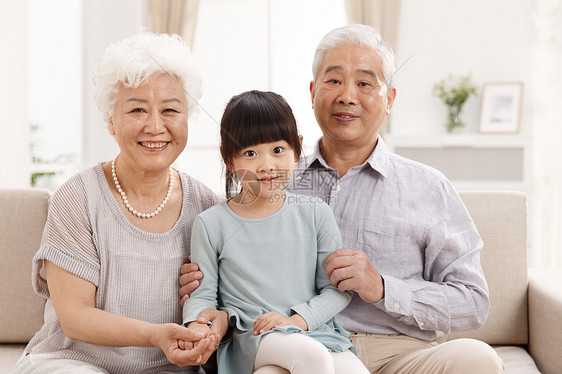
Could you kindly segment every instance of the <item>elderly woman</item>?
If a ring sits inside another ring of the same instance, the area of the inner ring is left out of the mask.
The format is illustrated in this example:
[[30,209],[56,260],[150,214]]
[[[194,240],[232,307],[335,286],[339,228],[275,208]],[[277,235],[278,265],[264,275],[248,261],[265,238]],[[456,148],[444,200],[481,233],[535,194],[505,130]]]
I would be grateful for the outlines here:
[[192,113],[201,94],[200,82],[188,50],[179,37],[144,33],[109,46],[105,53],[100,69],[94,80],[96,100],[120,149],[119,153],[112,161],[99,164],[72,177],[53,196],[41,246],[33,260],[33,282],[36,292],[47,299],[44,325],[30,342],[13,373],[133,373],[198,372],[198,367],[180,368],[205,362],[227,329],[226,313],[209,311],[206,317],[213,325],[214,333],[203,339],[198,333],[182,326],[178,289],[179,268],[188,258],[192,223],[196,215],[218,202],[214,193],[195,179],[170,167],[186,146],[188,115]]

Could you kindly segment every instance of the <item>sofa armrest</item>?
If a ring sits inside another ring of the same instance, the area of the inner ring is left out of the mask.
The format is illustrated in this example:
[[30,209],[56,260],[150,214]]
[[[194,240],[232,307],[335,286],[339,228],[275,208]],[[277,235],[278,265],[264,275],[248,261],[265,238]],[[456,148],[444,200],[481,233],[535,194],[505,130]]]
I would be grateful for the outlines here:
[[536,363],[540,371],[545,374],[549,374],[562,373],[562,356],[560,353],[560,347],[562,347],[562,270],[538,269],[529,269],[529,289],[528,293],[529,313],[529,351]]

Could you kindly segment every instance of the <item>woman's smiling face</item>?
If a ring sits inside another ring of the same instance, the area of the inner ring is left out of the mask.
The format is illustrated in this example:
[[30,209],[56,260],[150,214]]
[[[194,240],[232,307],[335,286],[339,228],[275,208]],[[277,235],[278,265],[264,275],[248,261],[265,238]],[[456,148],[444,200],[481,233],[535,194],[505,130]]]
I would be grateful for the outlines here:
[[161,170],[169,167],[176,159],[186,146],[188,133],[187,120],[187,101],[183,86],[176,78],[167,74],[160,74],[152,77],[144,84],[136,88],[129,88],[122,85],[118,93],[113,116],[108,120],[110,133],[114,135],[120,149],[120,157],[128,163],[148,172]]

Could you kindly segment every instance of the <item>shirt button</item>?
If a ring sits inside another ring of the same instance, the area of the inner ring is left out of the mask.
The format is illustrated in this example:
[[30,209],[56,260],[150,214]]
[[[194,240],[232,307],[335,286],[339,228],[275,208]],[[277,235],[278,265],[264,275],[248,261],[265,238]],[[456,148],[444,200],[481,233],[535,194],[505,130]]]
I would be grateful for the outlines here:
[[419,322],[419,326],[420,328],[424,326],[424,322]]
[[341,186],[339,185],[336,186],[336,190],[338,193],[341,189]]
[[397,301],[394,305],[395,310],[396,309],[399,309],[400,307],[400,305]]

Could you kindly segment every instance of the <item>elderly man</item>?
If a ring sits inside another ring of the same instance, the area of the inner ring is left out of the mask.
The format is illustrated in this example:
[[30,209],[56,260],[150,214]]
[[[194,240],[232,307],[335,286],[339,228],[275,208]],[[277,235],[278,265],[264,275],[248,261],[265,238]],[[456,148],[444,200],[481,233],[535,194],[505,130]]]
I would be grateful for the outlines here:
[[[333,285],[343,291],[354,290],[353,302],[335,318],[348,331],[361,359],[372,373],[504,373],[503,364],[492,348],[483,342],[467,339],[439,342],[445,332],[476,329],[485,321],[489,308],[488,289],[480,263],[481,238],[461,200],[448,180],[436,170],[389,152],[379,134],[380,127],[393,105],[397,93],[391,82],[395,69],[393,52],[374,28],[363,25],[351,25],[330,31],[319,43],[313,62],[313,80],[310,84],[311,99],[316,119],[323,133],[313,154],[300,160],[296,169],[298,173],[289,187],[293,192],[320,197],[331,206],[341,231],[344,247],[327,258],[325,269]],[[184,296],[195,287],[202,276],[193,265],[184,265],[181,292]],[[260,368],[259,374],[287,372],[277,367]]]

